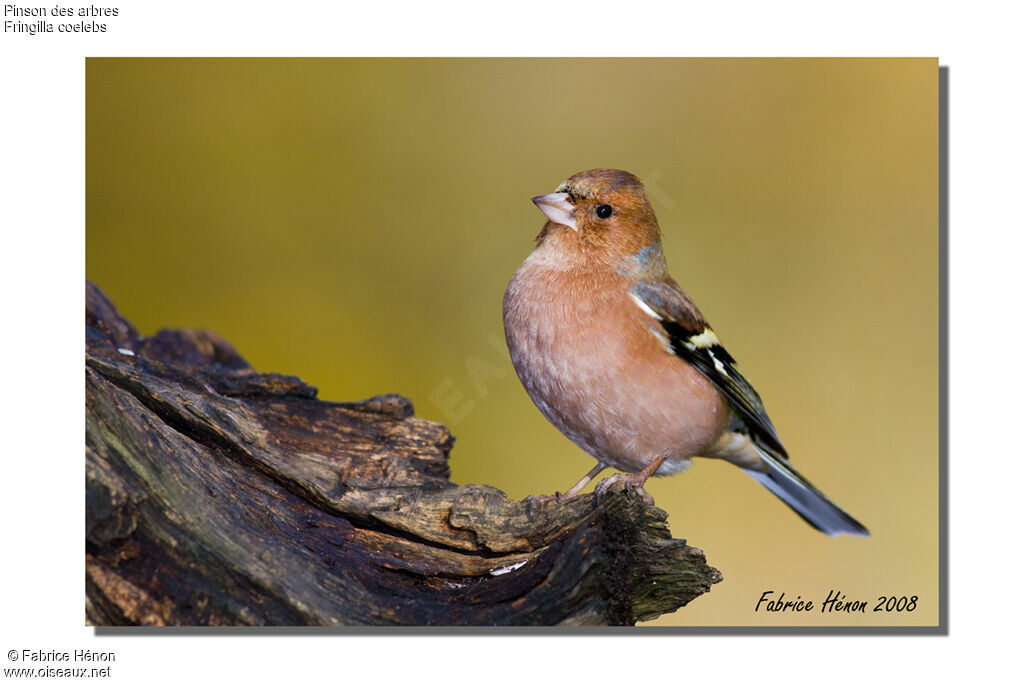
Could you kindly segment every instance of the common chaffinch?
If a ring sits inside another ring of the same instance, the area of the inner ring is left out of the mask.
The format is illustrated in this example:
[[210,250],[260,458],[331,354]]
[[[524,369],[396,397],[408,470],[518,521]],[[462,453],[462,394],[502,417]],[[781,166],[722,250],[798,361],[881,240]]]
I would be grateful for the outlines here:
[[573,496],[608,466],[624,471],[599,483],[599,491],[618,479],[642,492],[647,478],[685,471],[695,457],[719,458],[737,465],[772,492],[814,527],[829,535],[868,535],[867,529],[823,495],[787,463],[788,456],[759,397],[691,299],[668,274],[657,220],[638,178],[622,170],[596,169],[573,174],[552,193],[532,198],[548,220],[536,239],[536,247],[512,277],[505,293],[503,307],[506,337],[513,365],[529,396],[549,421],[578,446],[598,460],[598,464],[564,495]]

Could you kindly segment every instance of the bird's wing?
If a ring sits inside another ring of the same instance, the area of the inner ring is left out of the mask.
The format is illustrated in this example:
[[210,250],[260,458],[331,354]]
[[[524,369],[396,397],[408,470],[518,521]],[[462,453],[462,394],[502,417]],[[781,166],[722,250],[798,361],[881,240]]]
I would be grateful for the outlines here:
[[632,287],[631,293],[638,305],[660,323],[668,336],[673,352],[682,359],[691,364],[706,377],[725,395],[755,439],[784,458],[788,456],[764,408],[761,398],[739,370],[735,360],[722,345],[715,334],[694,304],[674,281],[653,282],[641,281]]

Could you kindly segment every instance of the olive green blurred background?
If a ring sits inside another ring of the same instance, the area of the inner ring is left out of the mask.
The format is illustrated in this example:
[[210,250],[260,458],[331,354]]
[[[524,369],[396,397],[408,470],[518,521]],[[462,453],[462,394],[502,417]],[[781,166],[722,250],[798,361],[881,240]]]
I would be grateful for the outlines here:
[[[88,59],[87,72],[87,274],[146,335],[162,327],[206,327],[226,337],[259,370],[298,374],[331,400],[353,400],[393,391],[412,398],[418,415],[447,423],[457,438],[450,462],[456,483],[489,483],[515,497],[566,489],[594,463],[543,419],[519,385],[504,348],[501,313],[503,289],[545,221],[528,198],[551,190],[570,173],[593,167],[623,167],[644,179],[661,224],[671,273],[696,300],[762,396],[796,467],[873,531],[870,539],[829,538],[816,532],[742,472],[722,462],[698,461],[688,473],[648,484],[676,533],[702,549],[725,578],[711,593],[655,623],[669,625],[936,625],[938,618],[938,65],[936,60],[648,60]],[[832,588],[869,603],[867,615],[771,614],[753,611],[764,590],[821,602]],[[912,613],[870,613],[881,595],[920,596]]]

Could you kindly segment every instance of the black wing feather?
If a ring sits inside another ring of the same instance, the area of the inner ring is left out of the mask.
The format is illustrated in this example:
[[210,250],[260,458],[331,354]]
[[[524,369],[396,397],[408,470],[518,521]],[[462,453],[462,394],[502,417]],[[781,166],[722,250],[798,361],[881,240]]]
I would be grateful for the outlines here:
[[745,424],[757,441],[784,458],[788,456],[765,409],[761,398],[739,370],[735,360],[724,347],[717,343],[711,345],[697,344],[690,340],[711,330],[692,302],[675,283],[655,283],[641,282],[633,287],[633,293],[660,317],[660,323],[668,336],[673,352],[682,359],[691,364],[716,386],[736,409]]

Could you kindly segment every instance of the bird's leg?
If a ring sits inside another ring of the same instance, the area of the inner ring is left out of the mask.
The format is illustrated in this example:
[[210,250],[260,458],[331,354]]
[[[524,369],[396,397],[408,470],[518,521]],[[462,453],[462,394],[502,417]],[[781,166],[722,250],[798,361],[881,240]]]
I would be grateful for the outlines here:
[[608,467],[602,463],[599,463],[593,468],[582,478],[564,494],[560,497],[565,498],[570,498],[580,493],[585,486],[595,477]]
[[631,474],[618,473],[599,482],[595,490],[599,496],[604,494],[613,483],[622,482],[629,488],[637,490],[647,504],[654,505],[654,498],[643,488],[646,482],[666,460],[667,456],[663,455],[656,457],[645,467],[641,471]]

